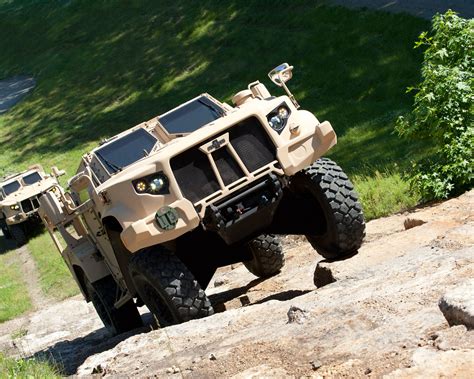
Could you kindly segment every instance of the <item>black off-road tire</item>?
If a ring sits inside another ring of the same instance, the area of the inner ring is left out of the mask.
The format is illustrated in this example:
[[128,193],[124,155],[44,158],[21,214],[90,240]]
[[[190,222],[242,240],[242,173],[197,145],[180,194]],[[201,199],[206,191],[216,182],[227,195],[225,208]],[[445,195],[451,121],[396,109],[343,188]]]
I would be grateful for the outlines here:
[[117,284],[110,275],[97,281],[92,284],[85,278],[87,292],[97,313],[105,326],[111,334],[115,335],[123,333],[143,326],[143,322],[134,302],[130,300],[119,308],[115,308],[116,297],[117,293]]
[[21,224],[13,224],[8,226],[9,232],[12,237],[16,242],[18,247],[22,246],[27,243],[27,239],[26,234],[24,228]]
[[211,315],[215,312],[205,293],[191,272],[175,254],[165,248],[156,246],[143,250],[132,257],[129,266],[129,272],[138,294],[155,318],[159,327],[164,327]]
[[251,241],[248,245],[253,257],[251,260],[242,262],[248,270],[254,275],[261,278],[267,278],[275,275],[279,273],[284,265],[285,261],[282,245],[279,237],[272,234],[265,234],[258,237]]
[[0,219],[0,227],[2,231],[3,235],[6,239],[11,239],[12,237],[7,225],[5,219]]
[[304,187],[307,193],[319,203],[326,220],[326,232],[322,235],[306,235],[307,239],[315,250],[326,259],[340,259],[355,254],[360,247],[365,236],[365,223],[361,204],[352,184],[347,176],[337,164],[328,158],[321,158],[298,174],[303,175]]

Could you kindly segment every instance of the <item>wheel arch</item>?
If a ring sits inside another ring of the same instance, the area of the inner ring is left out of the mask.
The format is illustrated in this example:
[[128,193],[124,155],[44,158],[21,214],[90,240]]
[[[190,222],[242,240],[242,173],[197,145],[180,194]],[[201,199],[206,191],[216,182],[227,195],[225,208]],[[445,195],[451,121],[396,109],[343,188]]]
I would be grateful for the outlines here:
[[133,254],[124,245],[120,235],[123,230],[123,226],[121,224],[115,216],[109,214],[102,218],[102,223],[105,230],[108,236],[111,245],[113,250],[121,272],[126,284],[128,289],[132,296],[136,296],[136,290],[132,280],[130,276],[128,267],[130,258]]

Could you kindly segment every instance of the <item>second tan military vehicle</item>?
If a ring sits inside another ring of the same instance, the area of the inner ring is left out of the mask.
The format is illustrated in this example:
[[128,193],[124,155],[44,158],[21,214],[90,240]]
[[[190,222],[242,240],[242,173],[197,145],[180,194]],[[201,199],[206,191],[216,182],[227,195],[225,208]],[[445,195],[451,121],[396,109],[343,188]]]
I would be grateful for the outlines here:
[[311,112],[301,109],[286,85],[292,74],[292,66],[283,63],[269,73],[270,79],[287,92],[285,96],[273,97],[262,83],[254,82],[233,97],[233,106],[219,101],[207,94],[203,94],[169,111],[110,138],[82,157],[77,174],[69,180],[69,193],[58,186],[59,199],[51,190],[40,198],[40,214],[87,301],[91,301],[106,326],[117,334],[142,324],[136,305],[146,304],[160,327],[212,314],[213,308],[204,291],[218,267],[241,261],[257,277],[266,277],[277,274],[283,266],[284,258],[278,234],[304,234],[318,253],[329,259],[337,259],[355,253],[362,243],[365,227],[361,206],[348,178],[337,164],[321,156],[336,144],[336,135],[329,121],[320,122]]
[[27,241],[29,222],[34,221],[40,221],[38,214],[38,209],[39,205],[38,198],[41,194],[58,185],[57,177],[65,172],[54,168],[52,174],[46,174],[40,165],[34,165],[25,171],[11,175],[0,179],[0,226],[5,237],[14,239],[19,247]]

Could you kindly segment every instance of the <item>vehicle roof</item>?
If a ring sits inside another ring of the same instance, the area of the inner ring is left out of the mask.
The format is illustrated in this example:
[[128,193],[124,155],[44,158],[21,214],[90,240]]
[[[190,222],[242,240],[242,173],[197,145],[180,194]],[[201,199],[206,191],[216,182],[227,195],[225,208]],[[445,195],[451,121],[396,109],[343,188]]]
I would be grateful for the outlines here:
[[38,172],[42,174],[44,174],[41,167],[37,167],[35,166],[21,172],[7,175],[1,178],[0,179],[0,187],[1,187],[12,182],[16,180],[18,180],[27,175],[34,172]]
[[[171,109],[145,122],[143,122],[121,132],[105,140],[89,152],[92,153],[115,140],[127,135],[140,128],[143,128],[156,137],[161,146],[160,147],[172,140],[177,136],[169,135],[164,127],[159,122],[160,118],[169,114],[204,96],[225,110],[233,109],[228,104],[222,103],[207,93],[203,93],[191,99],[186,101]],[[157,131],[157,127],[159,127],[160,131]]]

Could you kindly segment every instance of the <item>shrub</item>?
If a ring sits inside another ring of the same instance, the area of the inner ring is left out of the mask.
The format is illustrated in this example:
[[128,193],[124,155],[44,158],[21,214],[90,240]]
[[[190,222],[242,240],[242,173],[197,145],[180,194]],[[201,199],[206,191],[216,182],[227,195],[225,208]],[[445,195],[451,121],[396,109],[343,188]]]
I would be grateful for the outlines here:
[[407,117],[398,118],[396,129],[400,135],[415,139],[422,138],[434,146],[434,153],[427,159],[414,163],[414,169],[410,175],[410,181],[412,188],[418,191],[425,200],[445,198],[471,188],[473,183],[473,163],[474,127],[473,123],[474,103],[474,19],[467,20],[458,16],[452,11],[448,11],[443,15],[438,14],[433,17],[433,33],[422,32],[414,48],[425,47],[422,69],[422,81],[417,89],[409,88],[408,91],[415,90],[413,112]]

